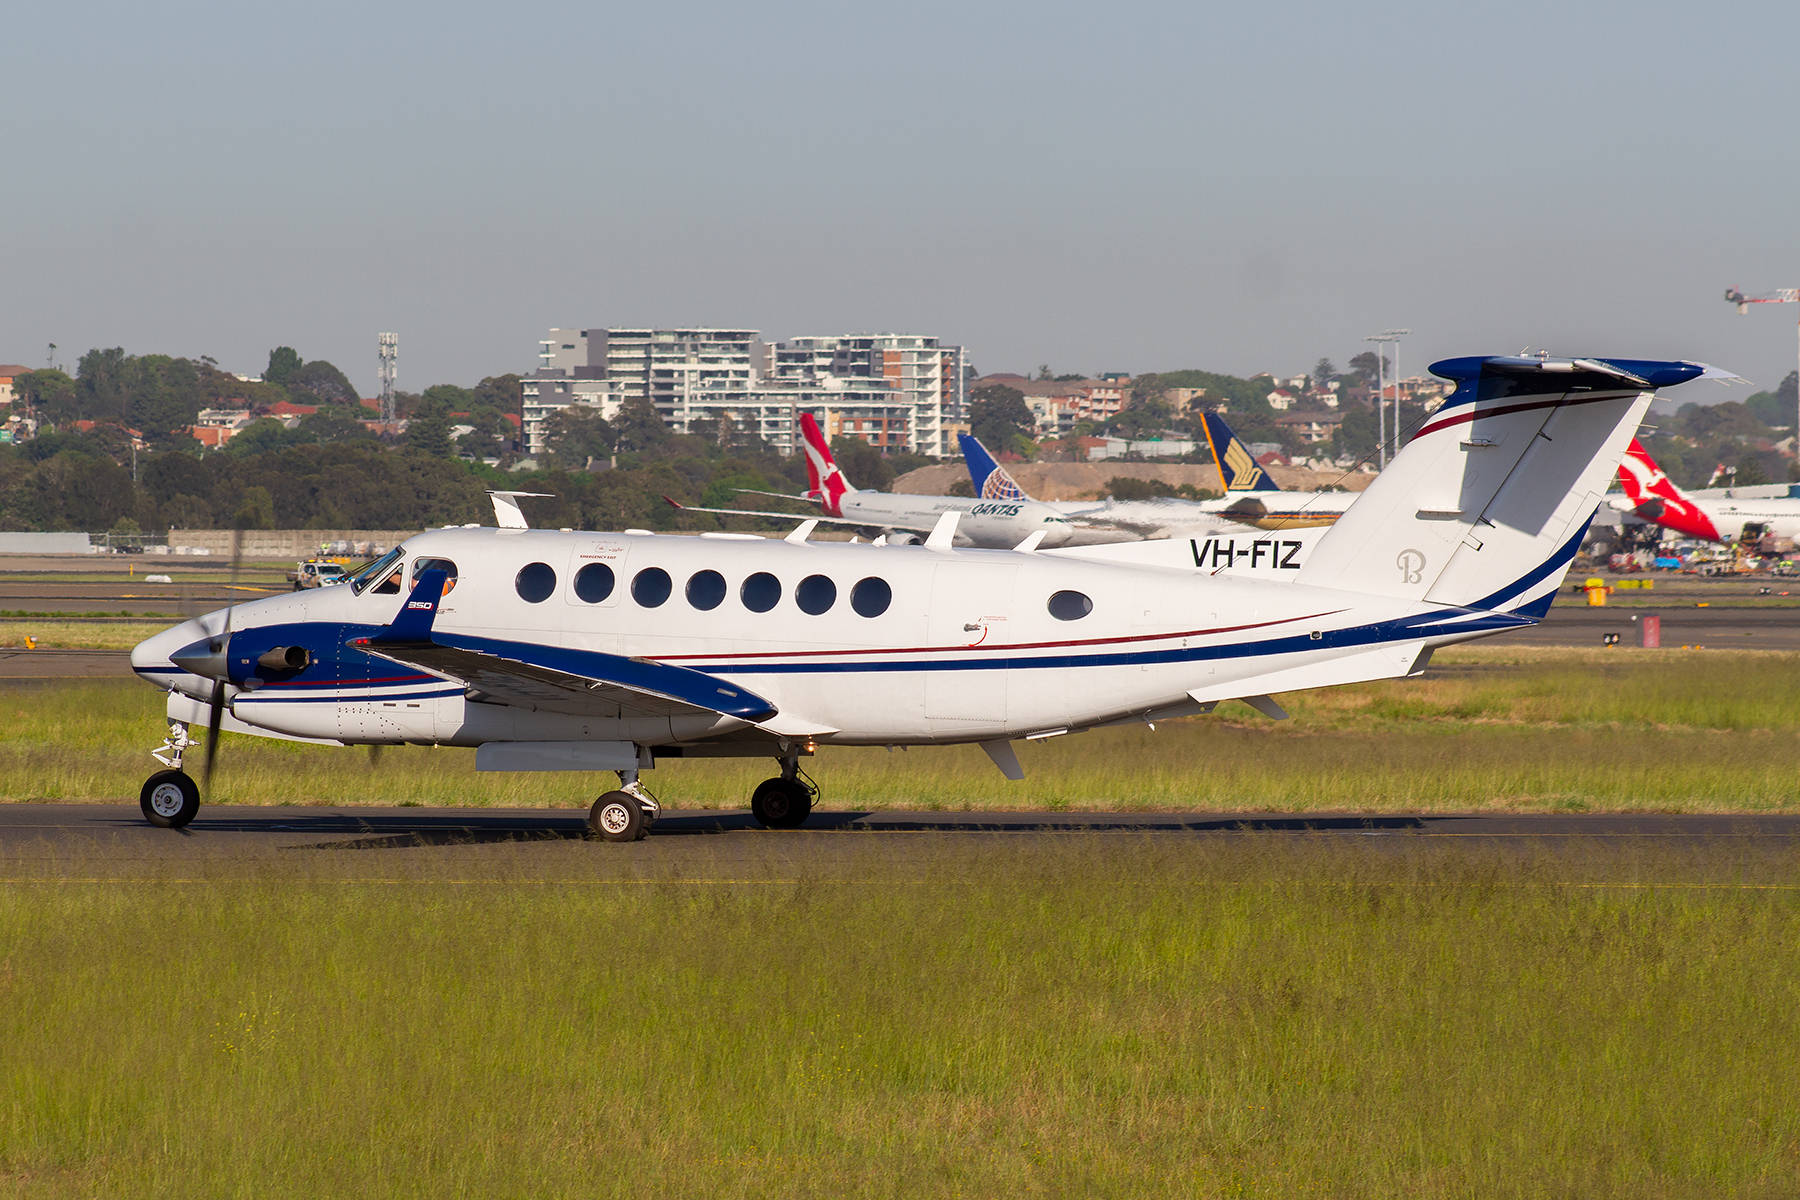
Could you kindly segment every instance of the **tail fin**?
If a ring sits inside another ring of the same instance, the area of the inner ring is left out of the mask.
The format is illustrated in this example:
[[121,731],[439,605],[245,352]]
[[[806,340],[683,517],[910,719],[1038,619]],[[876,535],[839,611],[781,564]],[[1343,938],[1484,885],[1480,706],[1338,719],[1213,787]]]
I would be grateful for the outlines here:
[[840,499],[847,492],[853,490],[833,459],[822,432],[810,411],[800,415],[808,475],[809,489],[808,496],[821,505],[827,516],[841,517]]
[[1203,431],[1227,493],[1249,491],[1277,491],[1281,490],[1219,414],[1203,413]]
[[1457,382],[1455,391],[1320,542],[1296,579],[1305,584],[1542,617],[1655,391],[1699,376],[1705,368],[1694,363],[1627,360],[1473,357],[1433,363],[1432,373]]
[[1618,477],[1636,516],[1692,537],[1715,541],[1723,540],[1710,516],[1691,498],[1681,491],[1658,466],[1635,437],[1621,462]]
[[977,439],[967,434],[959,434],[959,441],[972,482],[975,496],[982,499],[1027,501],[1031,499]]

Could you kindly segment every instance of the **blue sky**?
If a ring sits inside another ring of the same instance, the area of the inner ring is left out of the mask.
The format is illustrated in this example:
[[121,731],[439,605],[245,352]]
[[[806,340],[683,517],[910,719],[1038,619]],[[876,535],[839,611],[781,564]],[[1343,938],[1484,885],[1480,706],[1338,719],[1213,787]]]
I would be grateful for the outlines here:
[[1713,360],[1771,388],[1795,363],[1797,305],[1735,314],[1720,294],[1800,285],[1800,165],[1791,99],[1800,5],[1762,2],[1518,3],[988,3],[687,5],[174,3],[10,5],[0,17],[8,58],[0,199],[0,360],[40,364],[51,340],[67,364],[91,345],[216,357],[228,369],[258,372],[277,343],[335,363],[372,394],[377,331],[399,331],[403,388],[533,367],[536,341],[550,325],[711,324],[760,328],[770,337],[869,330],[924,332],[967,345],[981,371],[1307,370],[1323,354],[1342,364],[1371,332],[1407,326],[1406,373],[1442,356],[1534,350]]

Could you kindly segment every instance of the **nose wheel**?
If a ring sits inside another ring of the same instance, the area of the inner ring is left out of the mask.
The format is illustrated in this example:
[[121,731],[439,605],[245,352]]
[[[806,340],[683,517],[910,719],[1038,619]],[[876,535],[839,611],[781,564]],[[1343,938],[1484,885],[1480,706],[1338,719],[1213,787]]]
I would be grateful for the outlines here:
[[144,816],[152,825],[163,828],[182,828],[193,820],[200,807],[199,789],[193,780],[181,769],[159,771],[146,781],[140,793],[140,806]]

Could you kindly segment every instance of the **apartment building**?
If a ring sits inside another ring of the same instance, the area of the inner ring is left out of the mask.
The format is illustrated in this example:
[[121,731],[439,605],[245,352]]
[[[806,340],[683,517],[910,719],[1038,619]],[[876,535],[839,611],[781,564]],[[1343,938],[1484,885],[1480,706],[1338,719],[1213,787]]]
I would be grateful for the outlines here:
[[738,429],[750,429],[781,453],[794,452],[797,413],[811,410],[830,436],[858,436],[884,451],[955,455],[955,433],[968,427],[963,349],[921,335],[883,334],[796,338],[769,346],[755,330],[700,328],[668,329],[552,329],[539,344],[539,370],[522,380],[525,440],[533,454],[543,449],[543,424],[551,413],[574,404],[592,405],[610,420],[631,397],[646,396],[674,431],[688,434],[700,421],[715,421],[728,413]]

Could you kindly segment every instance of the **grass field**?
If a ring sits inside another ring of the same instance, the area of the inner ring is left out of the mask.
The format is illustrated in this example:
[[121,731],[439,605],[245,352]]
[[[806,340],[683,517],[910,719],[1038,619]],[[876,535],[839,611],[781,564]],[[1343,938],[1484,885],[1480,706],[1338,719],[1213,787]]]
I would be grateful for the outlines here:
[[[1429,676],[1284,696],[1294,720],[1275,724],[1232,702],[1211,717],[1087,733],[1018,746],[1027,780],[1009,784],[973,746],[905,751],[825,747],[808,765],[827,808],[1284,810],[1781,811],[1794,809],[1800,768],[1800,655],[1778,653],[1472,648],[1440,654]],[[388,748],[373,765],[366,750],[313,747],[226,735],[212,801],[248,803],[586,805],[600,786],[587,774],[476,774],[471,750]],[[0,752],[0,795],[11,800],[127,800],[155,765],[146,753],[163,733],[161,694],[133,680],[0,686],[0,709],[8,718]],[[669,761],[645,779],[671,807],[743,807],[754,784],[772,772],[764,760]]]
[[724,878],[698,838],[676,877],[607,882],[579,876],[600,847],[578,843],[478,848],[380,883],[332,878],[334,857],[286,857],[248,881],[76,860],[0,887],[0,1193],[25,1196],[1309,1197],[1789,1197],[1800,1193],[1800,1066],[1792,1026],[1800,995],[1800,907],[1790,850],[1760,858],[1741,846],[1566,852],[1275,835],[1218,835],[1177,841],[1064,839],[1023,849],[944,841],[928,862],[886,867],[880,845],[837,876]]

